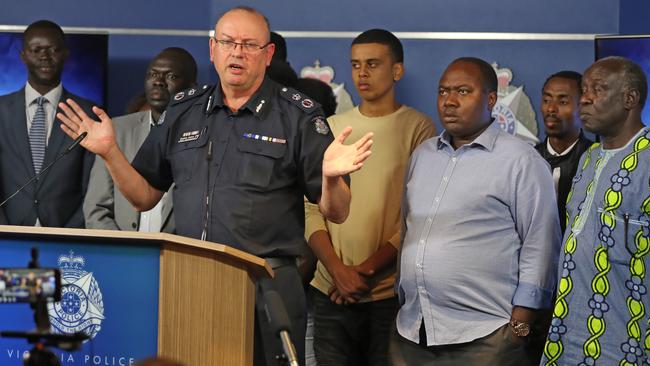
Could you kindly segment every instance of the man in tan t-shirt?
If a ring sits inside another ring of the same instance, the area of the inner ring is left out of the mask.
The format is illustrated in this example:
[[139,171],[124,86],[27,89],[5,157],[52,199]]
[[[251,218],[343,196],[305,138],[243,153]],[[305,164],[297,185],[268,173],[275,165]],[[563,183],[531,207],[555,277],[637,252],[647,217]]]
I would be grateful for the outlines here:
[[328,118],[329,125],[335,135],[347,126],[353,126],[353,134],[362,135],[370,131],[374,133],[373,155],[364,164],[364,169],[350,175],[352,198],[348,219],[342,224],[335,224],[324,219],[316,206],[306,204],[306,239],[319,260],[313,281],[314,319],[314,346],[317,362],[324,365],[368,365],[379,366],[388,364],[387,356],[389,333],[398,308],[394,290],[396,259],[400,242],[400,209],[404,173],[411,153],[421,142],[435,134],[435,129],[429,117],[409,107],[400,104],[395,98],[395,84],[404,74],[402,45],[394,35],[386,30],[372,29],[361,34],[352,42],[351,53],[352,77],[362,102],[357,108]]

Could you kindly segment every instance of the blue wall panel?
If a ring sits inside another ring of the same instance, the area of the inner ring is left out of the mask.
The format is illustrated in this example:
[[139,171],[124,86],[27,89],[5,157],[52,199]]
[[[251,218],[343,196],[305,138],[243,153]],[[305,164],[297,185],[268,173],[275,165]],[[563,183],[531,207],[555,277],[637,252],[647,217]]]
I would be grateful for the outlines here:
[[[582,72],[594,59],[593,41],[470,41],[448,40],[404,40],[406,74],[398,85],[398,96],[400,100],[432,116],[440,130],[436,108],[437,88],[438,80],[448,63],[459,56],[475,56],[511,69],[514,76],[511,85],[524,86],[524,91],[530,98],[536,112],[538,113],[542,86],[546,76],[563,69],[570,69]],[[352,83],[349,60],[349,51],[351,39],[288,39],[288,60],[298,73],[303,66],[312,66],[315,59],[319,59],[322,66],[328,65],[334,67],[336,73],[334,81],[338,83],[344,82],[355,103],[359,101]]]
[[[598,0],[583,0],[568,2],[559,0],[537,1],[497,0],[487,6],[472,0],[443,0],[432,2],[413,0],[379,3],[367,0],[350,2],[341,0],[322,3],[291,0],[276,0],[271,2],[204,0],[196,0],[182,3],[175,1],[139,1],[118,0],[103,2],[76,0],[49,2],[28,0],[20,2],[7,2],[0,14],[0,24],[24,25],[40,18],[50,18],[64,26],[209,30],[221,12],[235,5],[253,5],[266,14],[275,30],[306,31],[361,31],[374,27],[382,27],[394,31],[506,32],[583,33],[609,34],[618,32],[620,1]],[[514,67],[515,84],[525,83],[529,93],[538,88],[540,78],[544,78],[548,72],[566,68],[582,69],[594,56],[588,41],[575,48],[575,42],[502,42],[444,41],[405,41],[410,73],[400,87],[404,100],[418,106],[423,105],[423,95],[432,93],[442,68],[455,56],[471,54],[500,62],[504,67]],[[188,49],[199,61],[199,82],[214,82],[214,71],[208,60],[207,40],[199,37],[119,36],[112,35],[109,43],[108,110],[113,115],[122,114],[128,100],[142,90],[144,71],[150,58],[162,48],[179,44]],[[349,40],[289,39],[290,55],[295,66],[303,66],[320,57],[324,64],[346,64]],[[423,85],[414,79],[414,75],[423,78]],[[543,57],[526,60],[528,54]],[[324,56],[322,50],[329,47],[330,51]],[[534,75],[528,76],[528,66]]]
[[620,1],[620,9],[619,32],[621,34],[650,34],[650,23],[648,19],[650,15],[650,2],[643,0],[626,0],[624,1]]
[[25,25],[39,19],[50,19],[64,26],[85,27],[137,28],[180,29],[191,29],[202,30],[210,26],[211,17],[208,10],[209,4],[204,0],[174,1],[166,0],[154,1],[122,0],[100,1],[72,0],[55,1],[33,0],[23,0],[21,1],[3,1],[2,12],[0,12],[0,24]]
[[618,31],[618,15],[619,1],[601,0],[578,0],[574,1],[552,0],[541,1],[523,0],[500,0],[488,2],[481,2],[474,0],[439,0],[431,1],[413,0],[377,2],[369,0],[351,1],[341,0],[322,2],[287,0],[278,0],[262,2],[249,0],[240,2],[232,1],[212,0],[214,15],[234,5],[244,4],[254,6],[268,15],[273,28],[284,30],[308,30],[357,31],[376,27],[380,27],[395,31],[427,31],[530,32],[577,33],[613,33]]

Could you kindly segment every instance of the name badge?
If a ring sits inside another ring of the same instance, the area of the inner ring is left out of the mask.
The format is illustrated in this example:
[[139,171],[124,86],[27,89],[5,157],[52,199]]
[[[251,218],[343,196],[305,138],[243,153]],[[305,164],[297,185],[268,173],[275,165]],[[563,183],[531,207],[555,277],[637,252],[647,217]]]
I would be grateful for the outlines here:
[[197,140],[202,134],[204,130],[197,130],[193,131],[183,132],[177,143],[184,143]]

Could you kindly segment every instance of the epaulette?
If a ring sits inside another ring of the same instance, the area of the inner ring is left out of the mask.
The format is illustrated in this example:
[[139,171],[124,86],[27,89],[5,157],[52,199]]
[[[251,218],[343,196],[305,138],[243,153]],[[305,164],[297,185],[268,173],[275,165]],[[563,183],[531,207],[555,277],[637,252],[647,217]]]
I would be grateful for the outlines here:
[[200,87],[193,87],[182,91],[175,94],[169,104],[170,106],[185,102],[185,101],[193,99],[203,94],[210,89],[208,85],[204,85]]
[[314,109],[320,107],[320,104],[315,101],[302,93],[292,88],[286,87],[282,87],[280,91],[280,95],[289,101],[294,105],[306,112],[309,113],[313,112]]

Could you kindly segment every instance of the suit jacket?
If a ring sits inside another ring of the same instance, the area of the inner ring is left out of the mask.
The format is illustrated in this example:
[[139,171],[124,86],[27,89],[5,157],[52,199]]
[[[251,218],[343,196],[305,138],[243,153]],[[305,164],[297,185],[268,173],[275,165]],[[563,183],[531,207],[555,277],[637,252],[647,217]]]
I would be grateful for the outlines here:
[[[140,214],[114,185],[113,181],[102,159],[98,156],[91,171],[89,188],[84,203],[83,208],[87,227],[98,229],[135,231],[139,229]],[[115,118],[113,121],[115,132],[116,141],[128,160],[132,161],[150,131],[149,120],[149,112],[139,112]],[[162,219],[161,231],[172,233],[175,229],[172,207],[171,190],[163,195]]]
[[547,138],[542,142],[534,147],[551,166],[551,169],[560,168],[560,178],[558,184],[557,201],[561,227],[563,234],[566,227],[566,206],[568,195],[572,187],[573,179],[577,171],[579,162],[582,155],[594,142],[587,139],[581,131],[577,142],[573,149],[567,155],[561,156],[554,156],[549,153],[547,147]]
[[[32,183],[0,209],[0,223],[13,225],[34,226],[38,217],[42,226],[84,228],[82,205],[87,186],[94,155],[79,146],[60,160],[37,181]],[[26,121],[25,92],[24,88],[11,94],[0,96],[0,194],[2,201],[35,175]],[[61,129],[55,119],[44,157],[43,168],[51,162],[73,142]],[[93,103],[70,93],[64,89],[60,100],[73,99],[89,114]]]

